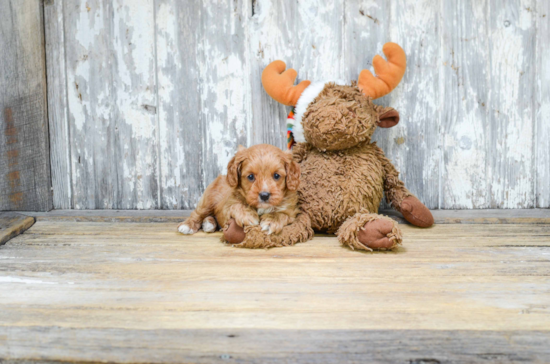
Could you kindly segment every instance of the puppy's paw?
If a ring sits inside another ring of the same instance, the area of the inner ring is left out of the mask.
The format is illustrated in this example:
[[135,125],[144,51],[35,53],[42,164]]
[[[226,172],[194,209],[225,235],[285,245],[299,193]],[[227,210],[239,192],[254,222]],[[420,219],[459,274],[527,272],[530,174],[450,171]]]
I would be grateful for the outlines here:
[[213,217],[209,216],[210,217],[205,218],[202,223],[202,228],[204,232],[209,233],[215,232],[217,229],[217,223],[215,219]]
[[238,214],[238,216],[234,216],[234,218],[237,224],[242,227],[247,226],[255,226],[259,224],[259,218],[257,215],[255,216],[252,214]]
[[183,234],[187,235],[191,235],[195,233],[197,231],[195,231],[190,227],[186,224],[185,223],[181,223],[178,227],[178,231]]
[[268,235],[273,234],[279,234],[282,230],[284,226],[284,225],[281,221],[269,219],[262,219],[261,223],[260,223],[262,230],[262,231],[266,231]]

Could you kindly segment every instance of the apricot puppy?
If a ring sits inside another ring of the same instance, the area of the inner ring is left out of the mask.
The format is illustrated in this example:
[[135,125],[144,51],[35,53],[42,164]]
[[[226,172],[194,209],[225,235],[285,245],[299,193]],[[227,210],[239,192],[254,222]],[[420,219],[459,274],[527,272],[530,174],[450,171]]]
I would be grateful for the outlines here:
[[298,198],[296,192],[299,185],[300,171],[299,165],[293,161],[292,154],[270,145],[261,144],[246,148],[240,146],[236,154],[229,163],[227,169],[227,175],[220,175],[208,186],[197,207],[186,220],[178,226],[178,231],[183,234],[193,234],[201,228],[206,232],[213,232],[225,226],[230,219],[234,219],[237,224],[242,227],[261,224],[262,230],[270,234],[279,234],[283,227],[293,222],[299,212],[297,205]]

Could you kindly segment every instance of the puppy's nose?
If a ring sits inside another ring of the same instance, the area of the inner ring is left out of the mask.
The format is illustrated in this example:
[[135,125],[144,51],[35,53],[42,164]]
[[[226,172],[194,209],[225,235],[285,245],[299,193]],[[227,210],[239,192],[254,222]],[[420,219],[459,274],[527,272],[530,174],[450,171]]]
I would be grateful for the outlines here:
[[262,201],[267,201],[269,199],[270,195],[270,193],[268,192],[260,192],[259,196]]

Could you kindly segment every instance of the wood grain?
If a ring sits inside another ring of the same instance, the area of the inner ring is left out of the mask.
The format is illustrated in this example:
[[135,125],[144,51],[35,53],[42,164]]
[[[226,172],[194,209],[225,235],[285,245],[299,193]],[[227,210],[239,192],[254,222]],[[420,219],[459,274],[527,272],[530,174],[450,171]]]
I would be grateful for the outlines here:
[[[166,222],[178,223],[190,215],[191,210],[90,210],[83,211],[65,210],[54,210],[46,213],[34,212],[19,212],[24,215],[33,217],[40,221],[62,221],[85,222]],[[505,209],[477,210],[433,210],[432,213],[436,224],[550,224],[550,209]],[[400,224],[408,224],[401,214],[394,210],[381,210],[380,213],[390,217]]]
[[443,1],[441,20],[442,54],[439,63],[441,74],[443,108],[441,125],[443,156],[443,167],[441,183],[441,208],[490,208],[490,202],[487,197],[488,179],[487,165],[489,157],[486,146],[488,137],[489,123],[488,109],[489,86],[488,73],[490,68],[487,37],[488,27],[486,18],[487,8],[487,1],[465,1],[458,3],[451,1]]
[[536,149],[535,156],[534,168],[536,188],[536,206],[541,208],[550,207],[550,125],[549,121],[550,119],[550,63],[546,60],[550,59],[550,47],[545,45],[550,43],[550,2],[542,0],[538,0],[536,6],[536,11],[533,15],[536,20],[536,43],[535,50],[536,54],[535,87],[535,98],[536,102],[535,115],[535,136],[534,141]]
[[158,103],[161,188],[161,198],[160,209],[191,209],[199,199],[206,186],[203,180],[203,127],[202,123],[198,48],[201,38],[197,31],[201,19],[195,15],[201,10],[200,3],[193,1],[159,0],[155,3],[158,87]]
[[73,209],[72,194],[71,148],[67,101],[67,76],[65,46],[64,9],[65,5],[63,1],[44,2],[45,31],[47,70],[48,85],[47,89],[49,129],[52,137],[50,141],[51,173],[53,193],[53,205],[59,209]]
[[[251,144],[268,143],[286,149],[287,145],[286,132],[287,128],[286,119],[290,109],[273,100],[263,89],[261,82],[261,75],[265,67],[274,60],[283,60],[289,68],[297,68],[303,63],[297,56],[297,39],[295,35],[297,3],[272,0],[260,0],[254,2],[251,16],[247,24],[248,38],[248,50],[250,66],[250,72],[252,112]],[[298,73],[297,80],[303,80],[305,76]]]
[[35,221],[35,218],[11,212],[0,212],[0,246],[4,244],[9,240],[17,236],[25,231],[33,225]]
[[226,173],[227,164],[235,153],[239,144],[248,145],[251,119],[250,86],[248,67],[248,57],[246,46],[246,26],[252,6],[249,1],[239,0],[231,2],[216,0],[201,1],[200,25],[196,30],[200,35],[202,42],[198,44],[198,66],[200,77],[200,93],[201,97],[200,110],[203,128],[197,138],[202,138],[203,170],[202,180],[206,187],[221,173]]
[[341,0],[332,2],[255,0],[251,2],[144,0],[137,1],[74,0],[46,4],[48,58],[63,58],[64,48],[66,62],[49,62],[50,123],[52,131],[52,156],[55,208],[193,209],[208,183],[223,171],[238,145],[268,143],[284,147],[288,108],[277,104],[263,91],[260,80],[263,67],[279,58],[298,71],[298,79],[354,81],[362,68],[370,68],[372,59],[386,41],[396,41],[404,47],[410,63],[401,86],[378,102],[395,107],[401,114],[401,123],[394,128],[375,132],[375,138],[395,164],[409,189],[432,209],[550,208],[550,175],[548,109],[548,15],[547,2],[541,0],[425,1],[395,0],[383,2]]
[[0,210],[14,210],[47,211],[52,209],[52,202],[46,95],[46,83],[44,29],[42,2],[38,0],[8,0],[0,2],[0,47],[2,54],[0,73]]
[[39,222],[24,234],[12,239],[0,249],[0,341],[0,358],[76,361],[147,362],[261,362],[301,361],[327,363],[355,362],[369,358],[377,362],[421,362],[425,358],[445,362],[547,362],[550,358],[550,313],[546,304],[550,290],[547,249],[550,245],[550,225],[470,225],[467,230],[458,224],[440,225],[425,230],[403,225],[405,244],[393,252],[362,253],[342,248],[335,237],[319,235],[309,242],[292,247],[267,250],[234,249],[219,242],[219,233],[183,236],[175,232],[175,224]]
[[[487,4],[487,10],[492,16],[488,18],[488,48],[490,53],[488,61],[487,75],[489,79],[489,90],[499,90],[499,92],[489,92],[488,119],[490,127],[487,140],[488,144],[488,200],[490,208],[529,208],[535,206],[533,152],[534,128],[534,87],[536,77],[534,64],[535,58],[535,0],[521,0],[507,1],[504,7],[501,1],[490,0]],[[497,154],[499,158],[489,158]]]
[[[64,25],[67,78],[67,101],[69,124],[69,136],[73,208],[78,209],[113,208],[117,206],[120,197],[118,179],[120,167],[119,158],[116,154],[116,145],[117,131],[115,113],[115,91],[113,87],[113,69],[111,40],[113,36],[111,19],[113,10],[111,2],[99,0],[85,1],[72,0],[65,2],[63,19]],[[63,138],[56,135],[51,138]]]

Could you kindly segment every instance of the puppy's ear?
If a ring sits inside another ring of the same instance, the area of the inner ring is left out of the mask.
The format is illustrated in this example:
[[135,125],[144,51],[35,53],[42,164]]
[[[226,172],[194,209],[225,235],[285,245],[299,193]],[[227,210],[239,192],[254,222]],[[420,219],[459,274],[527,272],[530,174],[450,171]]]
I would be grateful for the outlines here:
[[242,161],[242,160],[243,159],[239,158],[239,153],[237,153],[230,161],[228,164],[227,169],[227,181],[230,187],[235,188],[238,186],[240,178],[240,169]]
[[300,173],[301,173],[299,164],[292,159],[292,154],[289,154],[285,162],[286,178],[286,185],[289,190],[293,191],[297,190],[300,182]]

